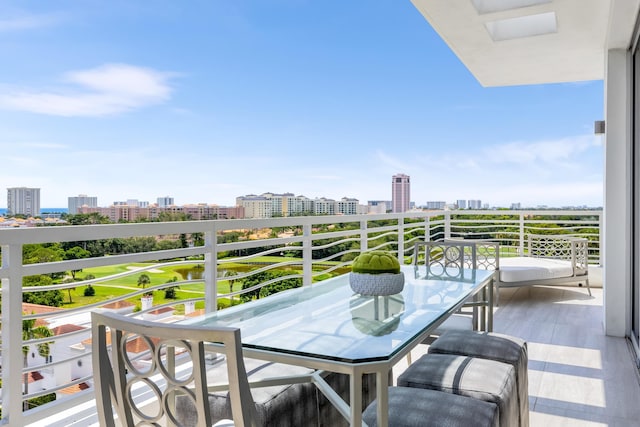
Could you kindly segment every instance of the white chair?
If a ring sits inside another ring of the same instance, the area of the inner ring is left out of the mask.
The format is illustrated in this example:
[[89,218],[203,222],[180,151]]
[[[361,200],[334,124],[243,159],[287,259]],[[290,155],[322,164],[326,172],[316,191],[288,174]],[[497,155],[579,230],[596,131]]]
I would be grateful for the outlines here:
[[255,408],[248,382],[243,359],[239,328],[208,328],[145,321],[110,313],[92,313],[92,354],[97,407],[100,425],[109,427],[118,425],[129,426],[139,425],[170,426],[182,426],[175,413],[175,402],[176,398],[190,401],[197,418],[195,425],[199,427],[211,427],[212,419],[208,402],[207,381],[205,366],[205,343],[216,343],[221,346],[215,350],[225,354],[229,381],[229,396],[231,403],[233,420],[221,420],[215,426],[254,426],[256,422]]
[[[414,257],[413,264],[417,270],[420,265],[424,264],[426,279],[433,279],[465,281],[465,271],[476,269],[476,248],[475,244],[462,241],[431,241],[427,242],[416,242],[414,246]],[[471,305],[471,311],[460,311],[450,317],[434,331],[433,335],[440,335],[447,330],[472,330],[477,328],[477,309]]]
[[424,263],[425,267],[425,279],[431,279],[454,280],[464,281],[465,277],[465,270],[476,269],[476,244],[463,241],[421,241],[414,244],[414,256],[413,263],[415,267]]
[[[475,244],[462,241],[419,241],[414,244],[413,263],[417,277],[423,277],[419,267],[424,265],[424,279],[452,280],[457,281],[472,280],[464,272],[476,268],[476,248]],[[452,315],[433,331],[431,336],[426,339],[422,344],[430,344],[437,337],[450,330],[473,330],[478,328],[478,310],[474,303]],[[412,363],[411,352],[407,356],[408,364]]]

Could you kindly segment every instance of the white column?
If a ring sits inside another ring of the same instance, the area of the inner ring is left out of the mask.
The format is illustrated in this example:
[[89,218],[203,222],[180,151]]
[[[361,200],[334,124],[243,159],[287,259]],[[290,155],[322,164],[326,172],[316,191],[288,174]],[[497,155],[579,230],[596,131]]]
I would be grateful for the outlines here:
[[607,52],[605,71],[605,117],[606,123],[604,157],[604,164],[603,265],[604,317],[606,335],[622,337],[629,334],[631,318],[631,201],[630,197],[631,181],[631,97],[630,53],[622,49],[614,49]]

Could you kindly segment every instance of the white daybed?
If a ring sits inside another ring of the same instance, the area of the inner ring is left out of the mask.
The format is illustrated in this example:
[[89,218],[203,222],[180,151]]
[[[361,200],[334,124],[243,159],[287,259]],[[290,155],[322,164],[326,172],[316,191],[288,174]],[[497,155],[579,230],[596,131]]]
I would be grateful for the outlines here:
[[482,242],[476,243],[477,249],[477,268],[493,268],[497,270],[496,279],[497,290],[496,301],[501,287],[510,287],[532,285],[549,285],[575,283],[586,285],[589,295],[591,295],[588,274],[588,239],[554,235],[536,235],[530,234],[526,241],[525,256],[510,257],[494,255],[499,253],[499,247],[496,243]]

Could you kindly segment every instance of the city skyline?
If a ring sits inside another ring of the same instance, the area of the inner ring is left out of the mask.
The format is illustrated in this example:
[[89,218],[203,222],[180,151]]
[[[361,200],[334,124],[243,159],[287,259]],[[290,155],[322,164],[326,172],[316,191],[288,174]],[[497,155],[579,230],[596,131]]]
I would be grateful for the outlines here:
[[[41,211],[46,213],[46,209],[67,210],[70,214],[77,207],[83,206],[85,200],[90,200],[89,207],[95,207],[104,208],[114,206],[137,206],[144,207],[155,206],[159,207],[178,206],[192,206],[203,205],[225,207],[239,206],[238,199],[249,197],[261,197],[265,195],[291,195],[296,197],[307,197],[305,196],[286,191],[281,193],[270,192],[252,193],[236,197],[236,202],[230,205],[223,205],[214,201],[202,202],[167,203],[168,200],[172,201],[176,198],[167,195],[156,198],[156,202],[122,197],[111,202],[100,203],[97,196],[90,196],[83,194],[75,196],[67,196],[67,206],[57,205],[41,207]],[[601,206],[577,205],[563,205],[559,206],[539,205],[526,205],[519,202],[511,202],[505,205],[495,205],[479,199],[450,199],[441,201],[429,200],[421,203],[410,199],[410,206],[420,209],[443,209],[447,208],[462,209],[481,209],[504,208],[514,209],[559,208],[601,208]],[[355,197],[348,197],[334,198],[321,195],[308,197],[311,201],[316,200],[327,200],[338,201],[342,199],[356,199],[360,205],[372,207],[382,203],[387,203],[387,210],[392,211],[393,199],[362,200]],[[0,207],[0,211],[6,211],[7,208]],[[39,193],[40,188],[34,188]]]
[[209,203],[232,206],[236,196],[261,191],[289,191],[309,197],[352,197],[361,200],[391,199],[388,178],[399,171],[412,177],[412,198],[419,206],[431,200],[481,199],[492,205],[602,206],[603,152],[601,137],[593,134],[593,121],[603,119],[603,81],[547,85],[492,88],[481,87],[410,2],[281,2],[267,5],[257,1],[203,2],[185,7],[176,2],[117,1],[102,3],[15,1],[4,2],[1,53],[7,60],[0,70],[0,149],[3,153],[0,183],[4,188],[25,186],[42,189],[41,206],[64,206],[67,196],[90,193],[109,203],[125,196],[152,201],[165,194],[174,195],[176,204]]

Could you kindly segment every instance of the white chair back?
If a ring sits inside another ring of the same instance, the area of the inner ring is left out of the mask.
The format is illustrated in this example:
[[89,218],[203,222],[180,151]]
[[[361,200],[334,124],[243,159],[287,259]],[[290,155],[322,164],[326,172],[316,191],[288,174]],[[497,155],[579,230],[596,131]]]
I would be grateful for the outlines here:
[[248,382],[242,354],[239,328],[209,328],[144,321],[112,313],[92,313],[92,340],[94,380],[100,425],[108,427],[117,425],[114,413],[122,426],[148,425],[155,426],[181,426],[175,411],[176,399],[183,399],[189,402],[197,416],[196,426],[201,427],[210,427],[213,423],[208,400],[205,358],[205,343],[216,343],[216,352],[225,354],[229,381],[229,394],[235,426],[254,426],[256,422],[256,412]]

